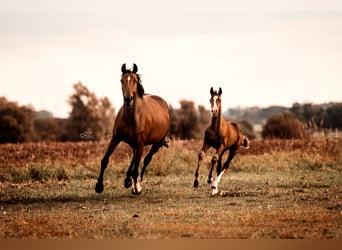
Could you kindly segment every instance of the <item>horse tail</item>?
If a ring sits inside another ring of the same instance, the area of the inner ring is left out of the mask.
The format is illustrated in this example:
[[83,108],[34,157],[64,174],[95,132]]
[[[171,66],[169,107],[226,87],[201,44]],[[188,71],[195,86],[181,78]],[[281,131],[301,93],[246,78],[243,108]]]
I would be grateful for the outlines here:
[[242,142],[242,146],[246,148],[247,150],[249,147],[249,143],[250,145],[249,140],[246,136],[243,135]]
[[163,146],[167,148],[169,148],[169,140],[166,138],[165,137],[161,144],[161,146]]

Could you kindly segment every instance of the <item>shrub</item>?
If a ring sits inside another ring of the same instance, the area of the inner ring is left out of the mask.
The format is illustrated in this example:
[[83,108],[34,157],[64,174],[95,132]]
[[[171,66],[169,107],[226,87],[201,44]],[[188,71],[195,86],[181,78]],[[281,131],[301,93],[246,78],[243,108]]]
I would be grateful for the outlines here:
[[275,114],[270,117],[267,121],[263,127],[262,132],[262,136],[264,139],[267,138],[291,139],[299,139],[304,138],[305,134],[304,125],[296,116],[291,113],[278,113],[280,114]]

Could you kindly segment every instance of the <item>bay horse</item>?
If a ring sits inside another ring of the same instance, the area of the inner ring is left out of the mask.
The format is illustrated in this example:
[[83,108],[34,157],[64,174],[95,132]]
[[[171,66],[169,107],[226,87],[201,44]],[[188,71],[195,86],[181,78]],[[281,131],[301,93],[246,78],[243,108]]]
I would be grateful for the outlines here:
[[[198,157],[198,162],[195,174],[194,187],[197,188],[199,184],[198,180],[199,174],[199,168],[207,150],[212,146],[216,151],[211,160],[211,166],[207,182],[212,184],[212,172],[215,164],[217,163],[217,176],[211,187],[213,195],[218,193],[218,186],[222,176],[229,167],[230,162],[231,162],[240,146],[247,148],[249,147],[249,141],[247,137],[243,135],[240,126],[235,122],[224,120],[222,116],[221,98],[222,90],[220,87],[218,92],[211,87],[210,92],[211,97],[210,100],[212,116],[211,123],[205,131],[203,145]],[[222,156],[228,149],[229,151],[228,157],[222,168]]]
[[[133,182],[132,193],[138,195],[142,192],[141,184],[144,173],[154,154],[163,146],[168,147],[166,137],[169,131],[170,121],[170,117],[168,105],[160,96],[145,94],[144,89],[141,83],[141,79],[139,74],[137,74],[138,69],[136,64],[133,64],[133,70],[127,69],[124,63],[121,68],[121,84],[123,96],[123,104],[118,113],[115,120],[113,130],[112,137],[107,150],[101,161],[101,168],[95,190],[98,194],[104,191],[103,178],[104,172],[109,162],[109,158],[119,143],[122,141],[128,144],[133,149],[133,157],[126,173],[126,177],[123,185],[127,188],[131,187]],[[144,159],[142,170],[139,177],[139,165],[142,157],[144,146],[152,145],[150,150]]]

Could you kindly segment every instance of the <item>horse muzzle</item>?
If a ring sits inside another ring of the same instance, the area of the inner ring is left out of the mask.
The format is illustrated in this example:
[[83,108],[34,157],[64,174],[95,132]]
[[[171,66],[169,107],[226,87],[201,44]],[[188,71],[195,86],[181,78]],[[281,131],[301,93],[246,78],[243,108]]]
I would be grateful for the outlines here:
[[133,96],[124,96],[124,106],[128,108],[130,108],[133,102],[133,98],[134,100]]
[[212,115],[213,117],[217,117],[218,111],[217,109],[212,109]]

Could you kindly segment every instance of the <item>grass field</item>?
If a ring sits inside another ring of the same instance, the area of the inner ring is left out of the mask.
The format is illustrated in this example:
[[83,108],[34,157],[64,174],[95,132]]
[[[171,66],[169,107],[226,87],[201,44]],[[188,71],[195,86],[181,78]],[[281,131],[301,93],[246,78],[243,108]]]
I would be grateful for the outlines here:
[[7,144],[0,146],[0,238],[34,239],[39,238],[75,238],[79,239],[108,238],[178,239],[185,238],[195,239],[240,238],[303,238],[308,239],[317,238],[342,239],[342,139],[319,139],[282,141],[283,140],[252,141],[250,150],[240,149],[220,184],[222,195],[210,196],[210,187],[206,182],[209,164],[213,150],[209,150],[200,171],[201,176],[199,189],[193,188],[194,172],[196,167],[198,151],[201,147],[201,141],[171,141],[169,149],[163,148],[155,156],[145,174],[142,194],[138,196],[132,195],[130,189],[125,189],[123,183],[131,155],[129,148],[122,143],[112,155],[105,177],[105,192],[97,195],[94,189],[99,170],[99,163],[106,148],[107,142]]

